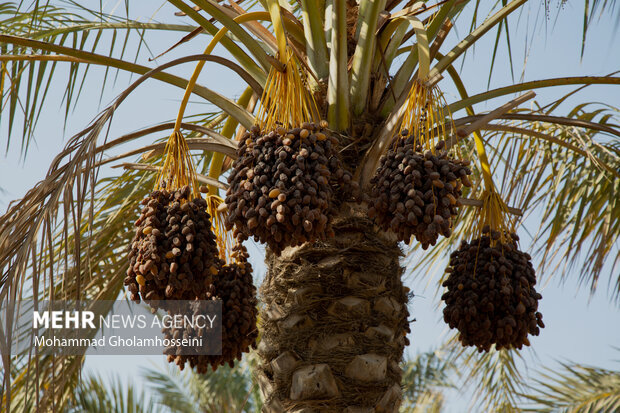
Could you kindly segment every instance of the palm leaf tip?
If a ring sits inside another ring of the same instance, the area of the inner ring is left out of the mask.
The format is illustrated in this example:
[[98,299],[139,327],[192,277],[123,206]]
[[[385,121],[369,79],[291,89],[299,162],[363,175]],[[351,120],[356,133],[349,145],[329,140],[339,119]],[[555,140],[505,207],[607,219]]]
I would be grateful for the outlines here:
[[547,369],[540,373],[540,378],[535,380],[533,385],[528,386],[528,393],[522,395],[526,401],[524,411],[553,412],[557,411],[581,413],[591,412],[606,413],[616,412],[620,410],[620,371],[600,368],[571,363],[562,363],[560,372],[555,369]]

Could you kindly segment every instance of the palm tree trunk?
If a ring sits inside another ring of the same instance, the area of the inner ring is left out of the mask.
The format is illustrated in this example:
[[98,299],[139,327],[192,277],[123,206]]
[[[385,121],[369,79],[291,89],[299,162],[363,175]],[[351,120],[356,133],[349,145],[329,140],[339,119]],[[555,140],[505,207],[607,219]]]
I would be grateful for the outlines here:
[[264,412],[397,412],[401,399],[400,383],[402,372],[399,366],[407,340],[405,336],[409,332],[407,307],[408,291],[400,280],[402,269],[398,260],[403,255],[395,239],[377,229],[367,217],[366,206],[345,204],[334,218],[335,239],[285,249],[280,256],[267,252],[268,273],[260,291],[264,304],[261,314],[261,341],[258,349],[260,361],[256,374],[265,400]]

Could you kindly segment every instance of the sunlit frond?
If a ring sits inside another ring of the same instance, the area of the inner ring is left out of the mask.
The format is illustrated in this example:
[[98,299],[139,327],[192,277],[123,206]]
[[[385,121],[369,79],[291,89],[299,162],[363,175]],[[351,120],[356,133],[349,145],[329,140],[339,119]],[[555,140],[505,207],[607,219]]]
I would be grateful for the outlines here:
[[453,366],[448,361],[447,357],[442,357],[440,352],[429,352],[420,354],[413,359],[406,362],[403,367],[403,374],[402,385],[404,393],[403,404],[400,411],[408,413],[436,412],[440,411],[443,401],[442,389],[450,388],[454,386],[448,378],[454,373]]
[[76,388],[73,396],[65,411],[69,413],[100,413],[105,412],[128,413],[157,413],[167,411],[156,405],[153,399],[145,395],[144,390],[138,392],[132,382],[123,382],[119,376],[114,376],[110,378],[106,379],[97,375],[92,374],[82,378]]
[[[524,210],[532,211],[540,207],[543,216],[537,233],[533,234],[533,243],[540,247],[541,274],[565,274],[581,262],[578,272],[580,282],[589,285],[592,292],[596,290],[600,276],[608,277],[606,284],[610,286],[611,297],[617,299],[620,292],[620,280],[613,270],[620,258],[620,247],[618,240],[620,233],[620,202],[615,194],[620,192],[620,141],[617,136],[582,128],[539,121],[534,119],[522,122],[522,127],[539,135],[524,136],[523,141],[514,145],[510,154],[510,172],[505,175],[506,190],[513,202]],[[618,131],[618,111],[614,108],[595,108],[591,110],[585,104],[571,112],[568,119],[587,120],[597,119],[598,123]],[[500,134],[503,139],[508,137],[509,132]]]
[[[583,23],[582,46],[581,51],[582,57],[586,47],[587,37],[588,31],[591,25],[595,24],[606,14],[611,14],[616,10],[616,22],[620,21],[620,9],[616,0],[593,0],[591,1],[585,1],[583,11]],[[561,0],[563,5],[567,0]]]
[[580,413],[612,413],[620,410],[620,371],[593,367],[570,363],[561,363],[562,371],[555,369],[547,369],[528,389],[528,393],[523,396],[528,400],[522,411],[541,412]]
[[474,347],[463,348],[454,336],[447,344],[452,360],[459,372],[465,386],[472,391],[474,395],[472,401],[475,411],[483,411],[509,413],[519,413],[519,395],[525,389],[525,379],[520,371],[523,362],[521,353],[514,349],[509,350],[503,349],[498,351],[493,348],[490,352],[478,352]]
[[[148,47],[144,40],[146,32],[153,31],[188,32],[194,30],[194,26],[153,22],[140,22],[112,14],[88,10],[76,3],[67,4],[63,7],[48,4],[44,7],[25,9],[18,8],[15,4],[5,3],[0,6],[0,26],[4,35],[13,35],[93,52],[103,53],[110,57],[115,56],[120,60],[137,61],[142,55],[142,47]],[[3,61],[5,86],[0,97],[1,114],[8,118],[6,148],[10,145],[13,128],[19,119],[23,119],[21,133],[21,152],[26,154],[51,85],[58,81],[59,74],[66,75],[66,70],[57,70],[59,65],[68,64],[54,61],[28,59],[17,61]],[[65,118],[78,102],[87,81],[90,66],[85,62],[76,61],[69,64],[69,70],[63,98]],[[19,56],[30,53],[30,49],[17,46],[1,46],[0,51],[3,57]],[[106,90],[105,86],[109,79],[118,77],[119,67],[112,71],[108,68],[104,73],[101,93]],[[129,43],[138,41],[137,46],[128,47]],[[42,51],[42,56],[50,56],[50,52]],[[134,49],[131,56],[126,56],[129,49]]]
[[252,390],[253,384],[248,366],[243,363],[239,363],[234,367],[224,366],[213,372],[201,375],[189,370],[180,372],[174,365],[163,371],[152,369],[145,369],[143,373],[147,386],[156,394],[158,403],[166,408],[166,411],[177,413],[189,413],[197,411],[248,412],[259,411],[261,402],[255,399],[256,395]]

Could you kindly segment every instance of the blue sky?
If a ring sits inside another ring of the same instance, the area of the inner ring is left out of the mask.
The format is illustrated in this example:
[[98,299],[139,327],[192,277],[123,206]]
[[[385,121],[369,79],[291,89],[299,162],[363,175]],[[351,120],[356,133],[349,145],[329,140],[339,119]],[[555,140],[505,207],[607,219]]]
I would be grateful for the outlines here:
[[[614,47],[616,15],[596,18],[590,29],[583,60],[580,55],[583,11],[581,1],[572,0],[567,3],[556,21],[556,5],[552,4],[549,20],[536,2],[532,2],[511,19],[515,81],[567,76],[604,75],[620,69],[620,55]],[[590,296],[587,287],[578,288],[576,280],[579,275],[577,266],[563,282],[552,274],[541,274],[542,280],[539,289],[543,296],[541,307],[546,326],[539,337],[532,338],[532,348],[522,352],[532,371],[542,365],[554,367],[557,360],[570,360],[603,367],[617,367],[618,353],[612,346],[620,346],[620,310],[611,301],[607,283],[603,282],[594,296]],[[99,106],[100,82],[104,71],[99,68],[91,68],[84,92],[65,127],[61,102],[66,74],[58,75],[59,82],[50,93],[48,105],[42,116],[34,142],[24,160],[20,155],[19,133],[14,133],[12,144],[5,158],[0,158],[0,211],[4,211],[11,200],[18,198],[44,176],[52,159],[70,136],[87,126],[91,119],[129,83],[129,77],[121,74],[114,85],[109,83]],[[149,81],[128,98],[114,116],[110,137],[115,137],[142,127],[174,118],[183,90]],[[411,342],[406,354],[413,357],[417,352],[432,350],[445,339],[447,332],[442,320],[435,284],[428,285],[427,280],[408,276],[407,283],[416,295],[410,304],[410,312],[417,321],[412,325]],[[97,356],[87,359],[86,370],[103,374],[118,373],[128,379],[139,377],[139,369],[147,363],[162,369],[166,363],[164,357]],[[493,31],[466,56],[462,76],[471,95],[487,90],[488,69],[494,37]],[[207,65],[199,82],[228,96],[238,96],[245,86],[239,78],[213,65]],[[190,22],[173,16],[173,7],[166,5],[157,11],[159,2],[131,2],[130,14],[146,22],[157,10],[156,20]],[[581,101],[603,102],[620,107],[620,86],[594,86],[586,89],[576,97]],[[489,88],[507,85],[513,83],[504,48],[500,50]],[[208,38],[201,36],[158,61],[163,63],[181,55],[201,52]],[[254,244],[249,247],[258,283],[265,273],[262,246]],[[148,39],[153,54],[158,54],[179,39],[157,33]],[[544,105],[567,92],[572,88],[555,88],[538,91],[537,101]],[[462,25],[460,31],[453,31],[444,44],[443,51],[467,33]],[[478,112],[490,110],[512,98],[506,97],[475,107]],[[455,98],[455,93],[448,80],[440,82],[449,103]],[[188,114],[209,110],[208,106],[193,99]],[[448,405],[449,411],[465,411],[466,402],[453,401]],[[7,137],[5,119],[0,125],[0,142],[4,148]],[[187,74],[191,72],[192,64],[178,68],[178,73]],[[90,0],[82,4],[97,8],[100,2]],[[436,275],[443,270],[443,264],[428,271]],[[140,140],[144,144],[163,136],[157,135]],[[137,63],[150,65],[145,54]],[[463,399],[467,400],[471,391],[466,389]],[[69,66],[61,64],[57,70],[66,70]],[[103,169],[104,174],[110,173],[110,169]],[[121,148],[110,155],[126,150]],[[133,40],[128,47],[135,47]],[[455,117],[465,116],[459,112]]]

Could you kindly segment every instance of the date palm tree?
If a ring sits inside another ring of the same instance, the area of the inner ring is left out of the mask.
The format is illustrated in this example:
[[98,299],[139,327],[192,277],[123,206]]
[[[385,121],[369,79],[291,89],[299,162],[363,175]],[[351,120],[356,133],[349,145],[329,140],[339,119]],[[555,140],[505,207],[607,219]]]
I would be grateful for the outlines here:
[[[34,3],[29,10],[12,3],[0,3],[1,113],[10,131],[23,114],[22,149],[27,151],[50,87],[58,78],[58,65],[71,65],[65,101],[67,117],[80,92],[90,87],[85,73],[93,64],[106,67],[106,89],[114,69],[141,76],[81,132],[72,137],[52,163],[45,177],[0,217],[0,299],[4,306],[21,299],[115,299],[122,293],[133,220],[137,217],[139,201],[152,189],[165,141],[137,148],[138,138],[176,127],[173,121],[161,123],[112,139],[102,139],[115,111],[124,111],[123,100],[147,80],[177,86],[218,107],[216,112],[184,119],[178,124],[187,134],[189,146],[196,154],[200,182],[225,190],[221,177],[230,167],[238,138],[256,123],[257,104],[284,39],[298,57],[321,113],[342,142],[342,154],[364,194],[369,194],[370,180],[399,126],[411,86],[423,70],[427,81],[459,92],[446,107],[455,116],[449,136],[472,159],[473,187],[466,194],[452,234],[425,252],[420,261],[408,263],[407,270],[427,268],[472,235],[467,232],[476,219],[484,190],[482,170],[491,171],[514,215],[538,210],[543,218],[531,244],[541,246],[542,269],[584,262],[580,279],[594,290],[603,276],[614,287],[613,300],[619,297],[620,279],[604,269],[617,263],[620,205],[616,195],[620,189],[620,130],[615,107],[580,102],[563,115],[561,106],[573,93],[547,105],[523,105],[536,91],[557,86],[619,85],[618,76],[551,77],[471,94],[467,79],[461,77],[457,63],[483,36],[496,33],[494,57],[505,39],[509,51],[511,16],[529,6],[542,13],[547,2],[507,1],[493,3],[463,0],[420,2],[395,0],[363,1],[235,2],[168,0],[185,19],[183,24],[143,22],[86,8],[77,3]],[[267,274],[261,289],[260,360],[255,369],[266,412],[295,411],[396,412],[403,398],[401,362],[410,320],[406,305],[411,295],[401,281],[403,250],[392,233],[380,230],[369,218],[367,203],[345,203],[333,214],[334,238],[286,249],[279,255],[266,249]],[[77,383],[84,356],[53,357],[36,353],[2,357],[5,375],[1,400],[7,411],[52,410],[66,406]],[[489,410],[516,410],[514,352],[505,350],[479,355],[465,350],[453,351],[483,384]],[[182,57],[156,67],[144,63],[140,47],[129,55],[126,39],[138,35],[140,43],[153,31],[166,31],[172,43],[200,42],[204,35],[218,37],[226,57],[209,53]],[[236,101],[176,73],[177,65],[190,62],[221,64],[237,73],[248,86]],[[12,344],[3,338],[16,326],[10,316],[2,322],[1,344],[5,355]],[[474,105],[498,98],[505,104],[488,113],[475,113]],[[99,179],[98,168],[111,164],[124,167],[124,173]],[[600,0],[586,3],[586,16],[614,3]],[[134,144],[132,149],[104,160],[101,154]],[[461,40],[452,41],[449,33],[458,24]],[[503,370],[501,383],[492,384],[497,370]],[[139,163],[123,162],[142,153]]]

